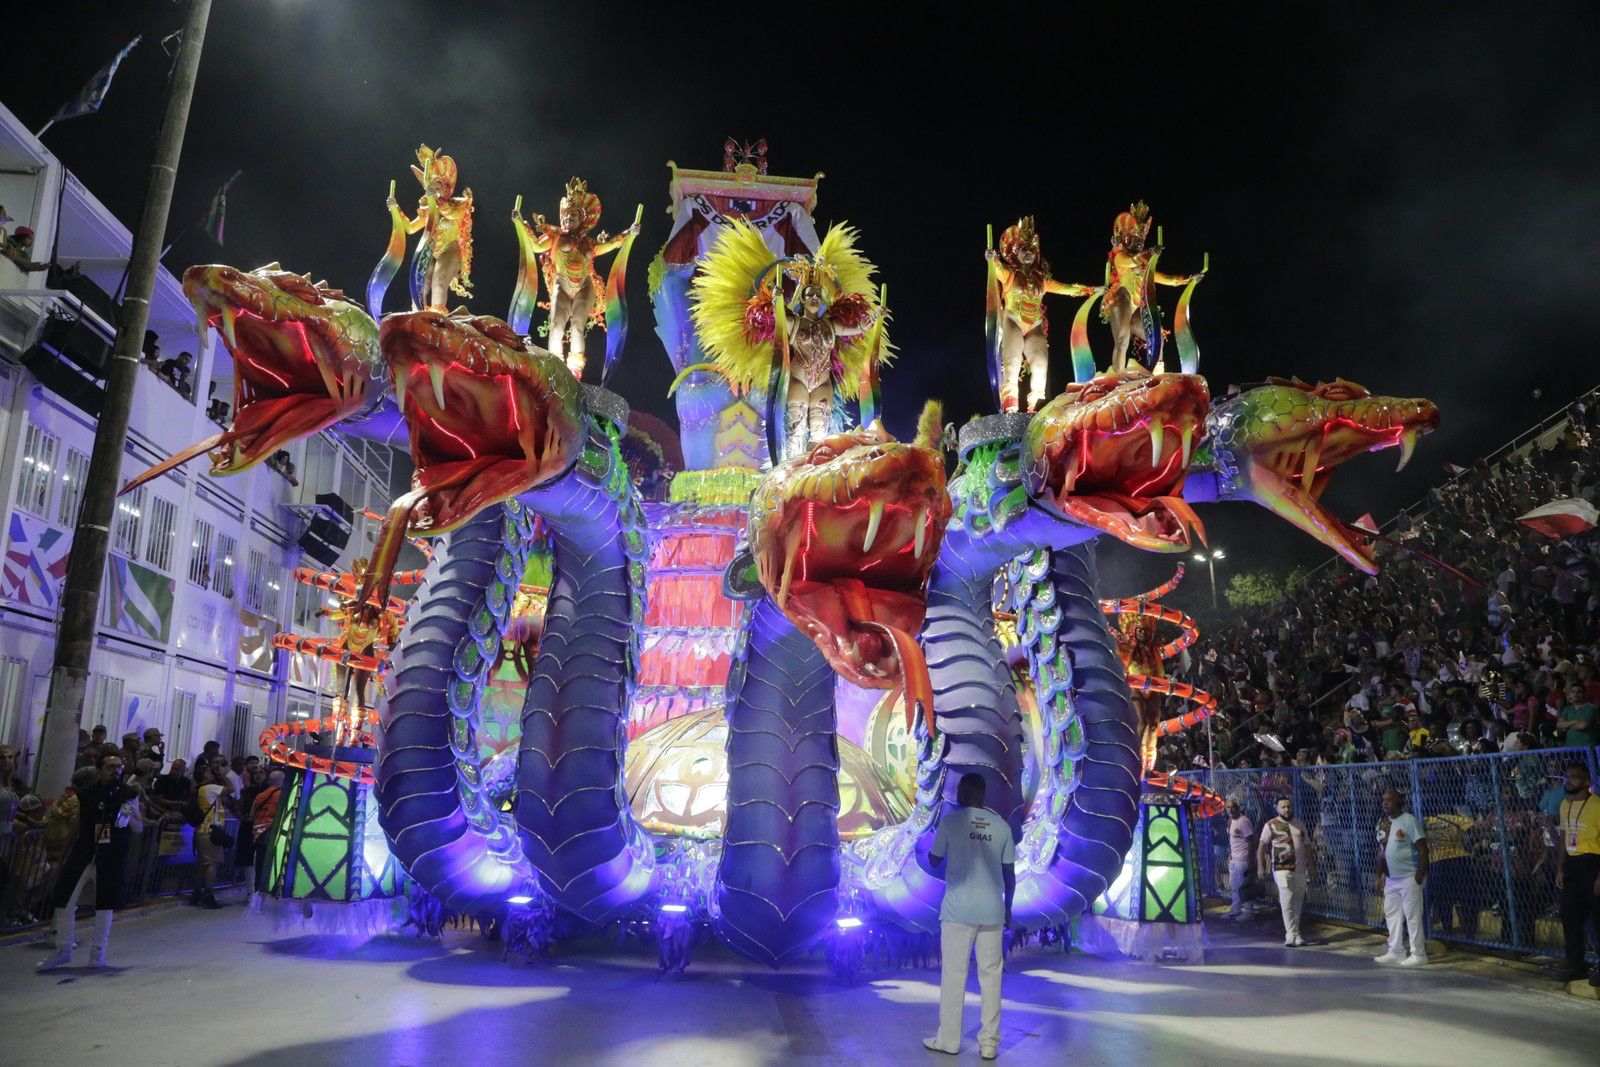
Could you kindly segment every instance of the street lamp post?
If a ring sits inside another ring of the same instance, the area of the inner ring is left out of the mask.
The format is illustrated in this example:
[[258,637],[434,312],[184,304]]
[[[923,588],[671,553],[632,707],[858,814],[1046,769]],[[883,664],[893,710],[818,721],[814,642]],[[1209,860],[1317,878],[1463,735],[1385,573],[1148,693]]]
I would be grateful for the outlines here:
[[1218,548],[1208,552],[1196,552],[1193,557],[1196,561],[1206,563],[1209,569],[1212,607],[1214,611],[1218,609],[1217,587],[1215,565],[1216,561],[1226,558],[1224,549]]

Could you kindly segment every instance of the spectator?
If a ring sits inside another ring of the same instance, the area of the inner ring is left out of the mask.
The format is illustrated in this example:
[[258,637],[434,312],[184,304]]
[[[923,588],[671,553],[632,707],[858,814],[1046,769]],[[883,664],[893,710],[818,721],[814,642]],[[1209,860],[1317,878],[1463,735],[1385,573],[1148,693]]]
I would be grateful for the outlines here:
[[245,773],[246,762],[244,756],[234,756],[227,768],[226,773],[229,783],[233,788],[233,796],[237,798],[242,796],[246,784]]
[[140,747],[141,741],[140,734],[136,732],[129,732],[122,735],[120,748],[117,753],[122,759],[127,772],[131,775],[140,757]]
[[175,389],[187,399],[192,396],[190,378],[192,371],[193,354],[185,350],[174,359],[163,361],[159,368],[160,375],[171,383]]
[[75,946],[75,917],[78,898],[89,881],[95,882],[95,909],[91,967],[104,967],[114,911],[120,906],[124,880],[123,867],[128,848],[131,817],[126,806],[138,796],[122,782],[124,770],[120,756],[112,752],[103,758],[98,769],[80,768],[73,777],[78,802],[75,840],[57,877],[52,902],[55,952],[37,966],[42,973],[70,964]]
[[1428,843],[1423,828],[1412,814],[1404,810],[1397,790],[1388,789],[1382,795],[1383,817],[1376,828],[1380,848],[1378,859],[1378,886],[1383,895],[1388,937],[1388,950],[1373,960],[1380,964],[1397,964],[1414,967],[1427,964],[1427,948],[1423,920],[1424,887],[1428,869]]
[[1285,932],[1285,947],[1300,947],[1306,944],[1301,935],[1300,918],[1311,869],[1310,840],[1303,823],[1293,818],[1293,803],[1288,797],[1276,801],[1276,817],[1268,820],[1262,828],[1257,858],[1258,873],[1263,883],[1272,882],[1277,885]]
[[[1586,924],[1591,916],[1600,922],[1600,804],[1590,790],[1590,776],[1587,764],[1575,760],[1566,767],[1565,798],[1561,801],[1557,855],[1556,883],[1560,891],[1560,913],[1564,935],[1565,963],[1562,980],[1571,981],[1587,976],[1585,933]],[[1600,974],[1590,976],[1591,984],[1600,984]]]
[[239,884],[249,887],[254,885],[253,866],[255,859],[253,809],[254,802],[266,787],[266,774],[259,762],[241,761],[244,768],[243,774],[245,785],[239,796],[236,808],[239,815],[239,827],[234,855],[236,872],[241,872],[238,877]]
[[194,765],[195,775],[197,779],[201,768],[209,765],[215,758],[220,758],[221,748],[219,741],[211,740],[205,743],[202,753],[195,758]]
[[107,742],[107,728],[103,725],[97,725],[92,728],[88,744],[80,747],[78,758],[78,766],[91,766],[98,767],[104,756],[116,751],[116,747]]
[[285,776],[281,769],[273,769],[266,777],[267,784],[256,797],[249,811],[255,845],[254,868],[256,875],[254,887],[257,892],[267,893],[272,891],[268,849],[271,828],[278,812]]
[[959,1053],[962,1009],[970,959],[976,947],[981,1000],[981,1023],[977,1038],[982,1059],[995,1059],[998,1047],[1004,928],[1010,925],[1014,889],[1014,841],[1005,819],[985,807],[986,783],[981,774],[967,773],[960,778],[957,791],[959,808],[942,819],[929,855],[936,868],[948,864],[940,915],[942,970],[938,1034],[922,1042],[927,1049],[954,1054]]
[[198,773],[196,803],[201,817],[194,829],[193,847],[199,872],[199,884],[190,898],[189,904],[214,910],[223,906],[215,899],[214,890],[217,868],[224,858],[225,848],[213,840],[212,829],[223,829],[228,797],[233,795],[231,786],[225,777],[219,756],[217,761],[204,764]]
[[1567,702],[1555,724],[1555,729],[1563,745],[1590,747],[1600,741],[1600,733],[1596,729],[1597,707],[1586,698],[1582,689],[1574,687],[1571,700]]
[[147,759],[155,761],[158,773],[166,762],[164,741],[162,731],[157,727],[152,726],[145,729],[142,738],[142,743],[137,755],[140,760]]
[[160,776],[155,781],[150,801],[159,816],[174,816],[181,817],[192,799],[195,786],[187,774],[187,763],[181,759],[176,759],[172,763],[168,773]]
[[[0,836],[11,834],[21,800],[27,790],[16,776],[17,759],[15,749],[8,744],[0,744]],[[4,872],[0,872],[1,879]]]
[[1231,895],[1231,907],[1227,917],[1234,919],[1242,918],[1243,913],[1242,892],[1251,868],[1251,843],[1254,838],[1254,828],[1237,799],[1230,799],[1227,803],[1229,850],[1229,880]]

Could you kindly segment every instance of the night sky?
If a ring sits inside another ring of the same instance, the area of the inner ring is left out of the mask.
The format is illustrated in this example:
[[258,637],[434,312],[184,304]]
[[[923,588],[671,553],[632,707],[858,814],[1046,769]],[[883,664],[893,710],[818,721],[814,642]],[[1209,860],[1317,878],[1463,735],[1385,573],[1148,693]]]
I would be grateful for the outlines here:
[[[1213,269],[1194,297],[1194,322],[1212,392],[1270,375],[1354,379],[1383,394],[1434,398],[1445,422],[1397,477],[1394,452],[1353,460],[1335,477],[1327,499],[1347,519],[1370,509],[1380,520],[1421,496],[1445,462],[1468,463],[1594,383],[1600,268],[1600,10],[1592,5],[1285,5],[1280,13],[1248,18],[1198,6],[1071,5],[1071,17],[1027,17],[1010,5],[983,5],[966,21],[868,17],[869,5],[691,5],[518,4],[265,0],[214,5],[168,237],[202,215],[215,188],[237,168],[222,250],[194,229],[178,238],[166,266],[218,260],[247,268],[272,260],[359,293],[389,233],[383,198],[393,178],[408,209],[417,195],[408,168],[419,140],[454,154],[477,202],[474,311],[505,315],[516,263],[510,204],[553,215],[565,179],[580,174],[605,201],[604,227],[621,229],[639,201],[647,209],[629,296],[634,325],[616,384],[634,406],[673,419],[669,364],[653,334],[643,267],[667,235],[667,163],[716,169],[724,137],[768,138],[773,174],[825,173],[816,219],[854,222],[889,288],[900,361],[883,375],[889,428],[907,435],[924,395],[942,396],[953,421],[991,410],[982,347],[985,228],[1034,212],[1056,277],[1099,282],[1112,216],[1142,197],[1166,230],[1165,270],[1192,271],[1209,250]],[[57,2],[9,24],[4,103],[36,129],[136,32],[146,39],[122,66],[103,112],[55,127],[45,141],[124,222],[135,223],[169,61],[157,42],[181,22],[181,6],[152,0],[119,4]],[[1212,538],[1237,562],[1320,562],[1327,550],[1247,504],[1206,508]],[[1160,581],[1170,562],[1108,554],[1119,584]],[[1075,302],[1057,301],[1053,390],[1068,379],[1065,330]]]

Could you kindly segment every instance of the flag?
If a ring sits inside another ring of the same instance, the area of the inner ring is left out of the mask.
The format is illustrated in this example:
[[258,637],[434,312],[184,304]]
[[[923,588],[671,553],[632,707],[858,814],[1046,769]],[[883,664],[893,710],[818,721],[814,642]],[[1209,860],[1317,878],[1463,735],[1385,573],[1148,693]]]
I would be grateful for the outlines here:
[[169,638],[174,596],[175,580],[113,554],[108,561],[108,588],[102,599],[102,622],[122,632],[163,642]]
[[140,41],[142,37],[137,35],[103,68],[39,130],[36,136],[42,136],[45,131],[56,122],[98,112],[103,104],[119,65]]
[[220,246],[224,244],[224,231],[228,189],[243,172],[237,170],[217,190],[200,225],[203,230]]
[[1558,540],[1588,531],[1600,524],[1600,516],[1595,507],[1582,499],[1571,498],[1556,500],[1518,517],[1517,521],[1545,535]]

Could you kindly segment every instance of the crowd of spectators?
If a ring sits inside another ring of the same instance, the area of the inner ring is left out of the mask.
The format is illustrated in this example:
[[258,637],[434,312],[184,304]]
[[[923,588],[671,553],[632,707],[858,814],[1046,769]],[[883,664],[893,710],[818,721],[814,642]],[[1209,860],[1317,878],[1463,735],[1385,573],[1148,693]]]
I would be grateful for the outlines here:
[[[107,759],[118,758],[125,769],[121,784],[132,790],[136,802],[128,812],[134,837],[193,826],[197,867],[187,900],[192,906],[220,908],[213,891],[219,876],[237,869],[237,877],[227,880],[253,886],[257,832],[271,825],[281,793],[282,773],[263,764],[259,756],[224,757],[219,743],[211,740],[193,760],[168,759],[161,730],[154,728],[123,734],[119,744],[111,742],[103,725],[80,733],[75,768],[100,768]],[[12,747],[0,744],[0,900],[8,910],[0,916],[0,927],[42,919],[53,875],[65,859],[80,829],[76,786],[69,786],[56,798],[40,799],[16,776],[17,756]],[[45,866],[27,871],[28,887],[13,885],[23,855],[16,846],[24,834],[41,830]],[[210,847],[210,827],[236,817],[240,828],[234,847],[225,852]]]
[[1559,498],[1600,500],[1600,408],[1593,394],[1574,403],[1552,440],[1470,468],[1454,468],[1415,516],[1402,516],[1391,536],[1479,582],[1471,585],[1415,554],[1380,544],[1380,574],[1370,577],[1343,565],[1324,567],[1293,586],[1266,615],[1202,637],[1173,672],[1218,696],[1219,710],[1212,723],[1210,756],[1203,729],[1169,738],[1158,753],[1162,769],[1304,765],[1596,745],[1600,688],[1600,543],[1593,532],[1558,541],[1517,522],[1517,517]]

